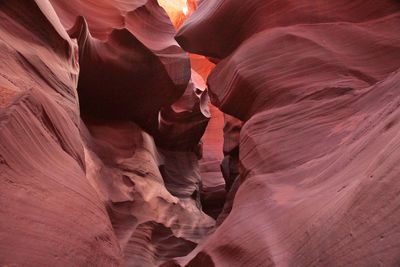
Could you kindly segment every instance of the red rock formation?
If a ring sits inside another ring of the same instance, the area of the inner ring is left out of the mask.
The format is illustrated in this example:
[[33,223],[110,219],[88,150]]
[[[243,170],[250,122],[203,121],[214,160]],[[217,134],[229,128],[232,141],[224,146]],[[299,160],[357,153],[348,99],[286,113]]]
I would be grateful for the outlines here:
[[[103,189],[101,195],[107,203],[111,220],[124,255],[125,263],[130,266],[152,266],[173,257],[187,255],[214,225],[212,220],[201,212],[199,205],[200,176],[197,164],[198,143],[207,124],[209,115],[207,110],[208,96],[203,92],[205,88],[194,77],[187,87],[189,64],[187,56],[180,48],[173,38],[175,31],[165,12],[153,1],[149,1],[144,5],[133,10],[125,10],[117,4],[112,4],[123,14],[127,14],[124,18],[126,29],[108,31],[106,27],[97,23],[93,10],[86,11],[83,7],[74,9],[75,14],[84,14],[88,21],[88,26],[82,18],[70,31],[72,37],[78,37],[81,70],[79,78],[78,89],[83,113],[90,118],[86,122],[91,134],[95,136],[93,150],[98,159],[95,165],[100,171],[93,174],[97,180],[96,184]],[[141,134],[141,130],[128,125],[103,122],[105,120],[133,120],[141,125],[154,136],[156,143],[163,149],[158,152],[155,147],[149,148],[151,141],[143,142],[136,138],[129,142],[130,138]],[[119,29],[118,24],[111,24],[115,21],[110,19],[110,25]],[[100,39],[91,38],[91,32]],[[184,95],[178,99],[182,92],[186,88]],[[167,250],[171,246],[176,248]]]
[[[333,97],[354,92],[374,84],[383,79],[390,73],[396,70],[400,63],[400,57],[398,52],[400,47],[400,38],[392,33],[400,21],[400,12],[384,18],[362,23],[331,23],[292,26],[267,30],[253,36],[230,56],[219,63],[209,79],[212,101],[226,112],[234,115],[243,120],[247,120],[254,114],[262,110],[280,107],[310,98],[315,99]],[[224,77],[230,81],[229,83],[219,77]],[[256,59],[258,64],[250,63]],[[258,57],[262,52],[263,58]]]
[[193,192],[198,191],[199,175],[196,155],[188,152],[180,152],[162,151],[158,153],[152,137],[144,132],[136,125],[130,122],[119,123],[87,122],[89,133],[84,134],[87,144],[86,153],[88,165],[87,176],[94,186],[101,198],[106,203],[110,218],[124,256],[124,265],[129,266],[155,266],[173,257],[184,256],[190,252],[214,226],[214,221],[203,213],[197,206],[199,199],[193,198]]
[[177,151],[189,151],[196,152],[200,157],[201,149],[199,145],[200,140],[204,133],[211,115],[208,107],[209,99],[204,80],[192,69],[192,78],[183,96],[169,107],[163,108],[159,114],[159,121],[157,139],[157,143],[161,148]]
[[[235,266],[249,265],[314,266],[358,266],[373,265],[396,266],[398,262],[398,227],[400,223],[396,200],[398,193],[396,163],[399,159],[396,151],[399,141],[398,135],[399,101],[398,90],[400,77],[397,72],[381,82],[356,95],[347,95],[322,101],[308,101],[283,109],[270,110],[257,114],[246,123],[242,131],[240,160],[243,166],[241,173],[244,181],[237,192],[231,213],[204,245],[203,250],[217,266],[229,263]],[[195,260],[203,262],[202,256],[198,255]]]
[[[210,117],[210,122],[205,130],[198,127],[199,123],[197,121],[202,119],[195,113],[191,115],[188,114],[182,119],[183,114],[175,118],[179,120],[179,126],[170,119],[168,123],[161,123],[168,126],[171,131],[179,132],[179,134],[162,134],[162,139],[170,136],[169,147],[173,149],[182,149],[182,142],[187,143],[189,135],[197,137],[189,143],[196,144],[202,136],[202,158],[200,161],[201,186],[200,195],[202,207],[205,212],[216,218],[220,213],[224,203],[226,194],[224,182],[221,172],[220,164],[223,157],[222,153],[223,135],[223,114],[211,104],[209,108],[211,114],[206,116]],[[181,25],[197,8],[197,3],[193,0],[182,0],[178,1],[160,0],[160,4],[165,8],[177,30]],[[206,79],[215,65],[209,61],[203,56],[194,54],[190,54],[190,59],[192,70],[192,79],[196,80],[202,91],[205,91],[204,96],[203,106],[208,105],[208,96],[206,91],[206,85],[201,85],[202,79]],[[188,93],[186,92],[184,97],[179,100],[180,105],[188,106]],[[157,142],[159,145],[163,142]],[[169,114],[175,115],[168,111]]]
[[66,33],[49,3],[45,1],[1,1],[0,6],[1,25],[0,29],[1,69],[0,82],[1,86],[0,133],[0,264],[6,266],[119,266],[122,261],[121,252],[105,208],[95,191],[86,178],[86,166],[83,146],[79,131],[80,120],[76,95],[76,82],[79,68],[77,62],[77,48]]
[[[2,63],[1,88],[1,130],[0,152],[1,184],[0,265],[66,266],[154,266],[174,257],[183,256],[190,252],[214,226],[214,221],[200,210],[200,173],[196,155],[192,150],[197,146],[209,118],[205,88],[195,77],[187,88],[190,72],[188,57],[172,39],[175,32],[166,14],[154,1],[142,3],[122,2],[52,1],[65,27],[69,28],[78,15],[83,15],[69,32],[76,40],[71,40],[48,1],[30,1],[0,2]],[[166,110],[173,111],[169,116],[177,131],[164,131]],[[130,120],[134,120],[147,128],[165,149],[159,151],[150,135]],[[81,108],[86,117],[84,125],[80,119],[77,91],[79,92]],[[184,143],[172,146],[164,141],[179,137]],[[128,29],[121,29],[120,20],[125,21]],[[111,15],[99,20],[98,14]],[[177,102],[185,89],[187,93]],[[151,39],[155,33],[158,39]]]
[[211,101],[224,111],[245,121],[239,140],[239,173],[223,213],[219,220],[221,224],[207,240],[187,257],[174,261],[176,265],[195,266],[398,266],[398,257],[400,214],[397,210],[398,181],[394,178],[400,175],[395,165],[399,158],[396,149],[398,143],[399,95],[400,40],[397,33],[400,28],[400,5],[394,1],[337,1],[318,4],[308,1],[242,1],[229,0],[220,2],[203,0],[196,12],[185,22],[176,38],[186,50],[221,59],[208,79]]
[[209,1],[201,0],[196,12],[188,18],[178,33],[177,38],[184,49],[191,52],[217,58],[224,58],[229,55],[244,41],[254,34],[264,30],[301,24],[307,24],[337,22],[363,22],[376,19],[397,12],[399,8],[396,1],[388,0],[383,0],[378,3],[373,0],[346,0],[315,2],[307,0],[288,0],[282,1],[278,0],[262,1],[247,0],[241,1],[234,0],[214,1]]
[[165,9],[174,25],[176,29],[179,29],[180,27],[187,18],[188,17],[197,9],[197,1],[195,0],[158,0],[159,4]]
[[[395,1],[349,0],[327,1],[259,0],[181,1],[188,9],[167,10],[173,22],[155,0],[114,0],[28,1],[0,1],[0,265],[11,266],[345,266],[398,266],[400,244],[399,177],[400,117],[400,4]],[[186,50],[204,55],[187,55],[174,39],[175,29],[190,15],[176,37]],[[209,92],[212,101],[224,114],[209,105]]]
[[[66,28],[71,28],[70,35],[78,40],[80,55],[80,73],[78,86],[82,115],[99,118],[108,119],[133,120],[152,133],[156,132],[158,120],[158,113],[163,106],[167,106],[178,100],[187,86],[190,77],[189,60],[187,54],[181,49],[173,38],[175,30],[164,10],[159,6],[155,0],[122,2],[118,1],[102,1],[94,3],[76,0],[65,3],[65,1],[52,0]],[[79,15],[85,17],[77,19],[76,25],[72,25]],[[98,14],[108,14],[100,19]]]

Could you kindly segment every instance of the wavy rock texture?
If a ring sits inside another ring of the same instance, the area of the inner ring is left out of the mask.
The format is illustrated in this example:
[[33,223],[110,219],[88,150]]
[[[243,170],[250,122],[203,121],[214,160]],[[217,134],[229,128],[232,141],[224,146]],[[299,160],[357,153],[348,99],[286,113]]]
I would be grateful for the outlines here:
[[[388,0],[349,0],[327,1],[262,0],[180,1],[174,8],[172,2],[161,1],[173,22],[155,0],[29,0],[0,1],[0,266],[205,266],[399,266],[400,228],[399,196],[400,124],[400,2]],[[209,98],[224,114],[209,104]],[[177,34],[174,26],[178,28],[189,15]]]
[[[246,123],[242,131],[240,158],[243,168],[241,174],[244,180],[236,195],[231,213],[204,245],[203,250],[217,266],[226,264],[260,266],[276,265],[281,266],[380,266],[397,266],[399,262],[398,246],[399,224],[397,167],[399,138],[398,134],[399,104],[398,88],[400,75],[396,73],[380,83],[357,95],[348,95],[317,103],[310,101],[292,106],[284,110],[272,110],[257,114]],[[198,254],[193,261],[193,266],[204,264],[204,257]],[[275,139],[282,145],[276,146]]]
[[[47,0],[0,2],[1,29],[0,46],[1,51],[0,168],[1,187],[0,266],[156,266],[172,258],[187,255],[214,227],[215,221],[202,212],[200,196],[201,180],[198,157],[201,153],[199,142],[209,119],[208,98],[204,82],[198,74],[190,74],[189,59],[173,38],[175,31],[168,17],[155,1],[51,1],[57,12]],[[79,103],[86,121],[80,119]],[[183,142],[171,145],[171,140],[178,139]],[[147,129],[153,136],[146,133],[136,123]],[[162,148],[155,146],[154,138]],[[70,38],[64,28],[69,29]]]
[[261,1],[247,0],[241,1],[233,0],[211,1],[204,0],[199,3],[197,11],[191,16],[186,21],[178,33],[177,38],[184,49],[193,53],[202,54],[210,57],[219,58],[224,58],[229,55],[246,40],[253,35],[264,30],[301,24],[307,24],[341,22],[363,22],[380,18],[400,10],[396,1],[388,0],[383,0],[378,3],[373,0],[357,0],[321,1],[317,3],[307,0],[287,0],[283,1],[277,0]]
[[[399,29],[400,13],[383,18],[358,24],[354,23],[299,25],[281,28],[276,28],[258,33],[248,40],[227,59],[219,63],[215,70],[209,77],[209,82],[212,100],[226,112],[234,115],[241,119],[246,120],[259,111],[271,108],[276,108],[291,104],[307,99],[333,98],[340,95],[352,93],[374,84],[383,79],[390,73],[398,69],[400,62],[399,50],[400,46],[400,39],[397,35],[393,34],[393,30]],[[257,60],[258,65],[250,63],[261,54],[265,55]],[[220,79],[221,76],[227,78],[230,82]]]
[[0,42],[1,71],[0,82],[1,86],[0,133],[0,214],[0,264],[7,266],[119,266],[122,261],[122,255],[105,208],[95,191],[86,178],[86,170],[84,150],[79,131],[79,114],[76,93],[77,74],[79,70],[77,62],[77,46],[67,35],[49,3],[45,1],[1,1],[0,6],[1,27]]
[[[190,59],[192,70],[192,79],[201,94],[201,109],[205,117],[209,117],[209,122],[205,131],[199,127],[197,121],[202,118],[192,112],[192,117],[186,112],[185,118],[172,114],[174,117],[179,118],[179,124],[171,123],[173,118],[168,115],[172,113],[167,110],[167,116],[167,121],[160,123],[166,126],[165,129],[181,134],[169,135],[162,134],[163,138],[168,137],[172,137],[168,142],[171,149],[182,149],[182,143],[188,144],[188,137],[192,136],[196,137],[189,143],[196,144],[201,137],[201,145],[200,149],[195,149],[202,151],[199,163],[200,167],[201,184],[200,197],[203,210],[212,217],[217,218],[222,209],[225,199],[226,192],[223,178],[221,174],[220,164],[223,157],[222,153],[223,135],[223,113],[211,105],[208,106],[208,93],[205,85],[203,79],[207,79],[209,74],[215,65],[208,60],[203,56],[194,54],[190,54]],[[180,0],[176,1],[164,0],[159,0],[160,3],[169,15],[176,28],[179,28],[186,18],[192,15],[197,7],[197,1],[193,0]],[[188,96],[193,94],[189,89],[184,95],[173,107],[177,105],[184,106],[195,102],[188,102]],[[186,108],[187,112],[191,110]],[[160,141],[158,145],[162,145]],[[196,154],[200,154],[197,150]],[[178,140],[175,136],[179,137]]]
[[[155,266],[170,258],[187,255],[214,226],[214,221],[201,212],[199,189],[200,191],[201,179],[196,154],[201,154],[198,144],[207,124],[210,115],[207,107],[209,100],[202,79],[194,72],[190,76],[189,59],[173,38],[175,30],[166,14],[158,5],[156,1],[148,1],[140,6],[120,6],[120,2],[111,2],[112,6],[118,10],[124,21],[124,25],[121,29],[115,19],[109,18],[105,25],[97,21],[95,10],[107,10],[109,2],[92,3],[86,8],[86,3],[77,1],[70,12],[76,15],[83,15],[69,31],[71,37],[76,37],[79,45],[81,70],[78,85],[78,90],[83,113],[87,116],[86,122],[90,133],[86,136],[91,157],[95,163],[91,176],[94,184],[102,198],[107,204],[110,218],[124,256],[124,263],[129,266]],[[158,146],[163,148],[158,151],[152,141],[152,137],[146,135],[140,128],[129,122],[109,122],[116,119],[132,120],[139,124],[154,136]],[[64,25],[68,26],[74,15],[60,13]],[[56,8],[61,3],[55,2]],[[63,10],[70,10],[63,5]]]
[[162,107],[166,107],[178,100],[187,87],[190,77],[190,65],[188,56],[179,46],[174,39],[175,30],[165,11],[158,5],[156,0],[144,1],[140,0],[132,1],[66,1],[51,0],[55,7],[65,27],[70,29],[69,33],[74,38],[78,39],[80,58],[79,62],[81,69],[79,78],[78,89],[83,116],[99,118],[133,120],[152,133],[157,134],[158,113]]
[[145,133],[136,125],[132,123],[106,123],[87,122],[89,131],[86,135],[88,143],[86,154],[89,162],[88,177],[107,206],[110,218],[124,255],[124,265],[129,266],[156,266],[164,261],[177,256],[184,256],[190,252],[214,226],[214,221],[198,208],[199,200],[194,193],[198,190],[198,184],[200,178],[197,163],[197,158],[193,153],[162,151],[158,153],[152,137]]
[[240,121],[229,122],[224,132],[233,139],[224,141],[227,155],[238,149],[238,164],[223,164],[226,178],[230,176],[226,170],[239,170],[239,177],[235,179],[217,229],[211,236],[187,257],[175,260],[171,265],[190,266],[396,266],[400,264],[399,251],[400,214],[398,208],[399,187],[397,162],[398,158],[399,135],[400,41],[397,33],[400,29],[400,4],[395,1],[340,1],[316,3],[309,1],[227,1],[202,1],[197,11],[186,21],[176,37],[184,49],[216,58],[217,65],[208,78],[211,101],[223,111],[245,122],[241,129]]
[[201,76],[192,69],[192,77],[184,94],[180,99],[169,107],[162,109],[159,114],[159,118],[158,133],[159,131],[158,145],[165,149],[179,151],[192,151],[200,154],[199,142],[204,133],[211,115],[208,104],[209,104],[209,97],[207,92],[205,83]]

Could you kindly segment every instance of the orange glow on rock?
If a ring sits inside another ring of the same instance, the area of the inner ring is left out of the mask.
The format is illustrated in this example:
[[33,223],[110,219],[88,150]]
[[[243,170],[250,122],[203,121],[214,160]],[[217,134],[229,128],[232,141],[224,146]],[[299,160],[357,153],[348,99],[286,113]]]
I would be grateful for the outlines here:
[[172,22],[177,29],[182,25],[186,18],[192,14],[195,10],[197,7],[196,1],[194,0],[158,0],[159,5],[162,6],[169,16]]

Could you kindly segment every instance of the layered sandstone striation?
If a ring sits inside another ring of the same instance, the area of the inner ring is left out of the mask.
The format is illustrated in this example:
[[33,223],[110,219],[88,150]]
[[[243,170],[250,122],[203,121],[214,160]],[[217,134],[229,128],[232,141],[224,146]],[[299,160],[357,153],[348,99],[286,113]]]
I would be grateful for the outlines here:
[[154,135],[157,131],[158,119],[158,113],[161,108],[172,104],[180,98],[187,86],[191,76],[188,55],[179,46],[174,39],[175,30],[165,11],[158,5],[156,0],[142,1],[83,1],[77,0],[65,2],[66,1],[51,0],[64,25],[69,31],[71,37],[77,39],[79,47],[79,53],[80,73],[78,87],[79,97],[83,116],[96,117],[106,119],[133,120]]
[[0,266],[201,266],[398,266],[400,240],[399,183],[400,137],[400,3],[390,0],[339,0],[335,1],[281,0],[162,1],[150,0],[13,0],[0,3]]
[[39,266],[98,265],[119,266],[122,262],[122,255],[105,207],[86,177],[86,169],[84,148],[79,130],[80,124],[76,86],[79,71],[78,58],[78,47],[67,35],[50,4],[44,1],[1,1],[0,6],[1,25],[0,44],[1,69],[0,150],[0,199],[0,264],[7,266]]
[[175,30],[166,13],[155,1],[36,1],[0,2],[1,30],[1,114],[0,169],[1,181],[0,265],[13,266],[156,266],[172,258],[187,255],[214,227],[215,221],[202,211],[200,198],[201,180],[198,158],[201,154],[199,143],[210,116],[208,105],[209,99],[201,77],[190,69],[189,57],[174,40]]
[[395,1],[326,1],[315,3],[311,1],[227,1],[202,1],[197,10],[185,23],[177,34],[177,40],[187,50],[215,58],[217,64],[208,79],[211,101],[223,111],[239,119],[227,124],[225,133],[232,137],[231,141],[225,140],[227,156],[234,156],[237,148],[238,158],[232,169],[229,162],[234,162],[235,157],[225,158],[223,166],[227,177],[238,171],[216,231],[199,247],[187,257],[174,261],[176,265],[205,266],[397,266],[399,262],[399,241],[400,214],[398,208],[399,171],[396,163],[399,159],[400,77],[399,73],[400,63],[400,5]]

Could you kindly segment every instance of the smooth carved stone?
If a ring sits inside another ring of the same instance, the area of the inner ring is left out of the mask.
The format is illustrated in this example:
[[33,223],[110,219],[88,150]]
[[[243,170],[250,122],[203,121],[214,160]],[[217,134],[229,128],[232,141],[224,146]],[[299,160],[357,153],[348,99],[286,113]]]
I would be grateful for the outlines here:
[[76,88],[78,70],[76,45],[68,36],[48,1],[15,1],[0,1],[0,70],[0,87],[3,100],[0,112],[0,264],[6,266],[120,266],[122,262],[122,254],[104,206],[95,191],[86,178],[86,165],[83,145],[79,131],[80,122]]
[[221,59],[208,79],[211,101],[224,111],[244,121],[237,148],[234,142],[226,142],[228,152],[238,150],[239,177],[234,182],[223,212],[218,219],[216,231],[187,256],[170,262],[171,266],[361,266],[369,265],[398,266],[398,256],[400,215],[397,206],[399,146],[400,97],[399,93],[400,79],[399,35],[400,23],[399,4],[394,1],[383,1],[378,5],[372,1],[339,1],[315,4],[308,1],[252,1],[244,5],[239,1],[222,1],[202,1],[197,12],[186,22],[177,36],[180,43],[190,51]]
[[201,156],[201,148],[199,147],[199,143],[205,131],[211,116],[209,108],[209,97],[205,83],[201,76],[192,69],[192,77],[182,97],[170,106],[162,109],[159,114],[158,131],[155,136],[155,140],[158,146],[164,149],[175,151],[185,151],[197,153],[200,158]]
[[355,95],[346,95],[333,99],[326,99],[317,104],[310,100],[283,108],[258,113],[244,125],[241,133],[240,158],[243,168],[241,174],[244,180],[236,194],[231,213],[206,242],[201,250],[208,254],[216,265],[230,264],[234,266],[252,265],[257,266],[332,266],[358,266],[373,265],[396,266],[398,262],[398,229],[400,222],[397,198],[399,185],[397,164],[400,159],[397,150],[400,144],[399,131],[400,111],[399,107],[400,99],[398,89],[400,85],[400,74],[396,72],[383,81]]
[[89,131],[86,135],[87,148],[86,157],[89,163],[87,171],[89,179],[107,206],[108,213],[121,248],[124,254],[124,261],[127,266],[156,266],[175,257],[186,256],[214,227],[215,221],[201,211],[198,198],[194,197],[198,189],[200,179],[196,156],[192,153],[160,150],[156,148],[153,138],[132,122],[105,123],[87,122]]
[[255,34],[264,30],[295,25],[306,24],[343,22],[349,22],[354,23],[370,21],[398,12],[400,8],[396,1],[388,0],[383,0],[378,3],[374,0],[351,0],[321,1],[317,3],[307,0],[222,0],[220,1],[200,1],[198,8],[185,22],[179,31],[176,38],[184,49],[193,53],[200,54],[219,59],[229,56],[249,38]]
[[230,115],[224,114],[224,130],[223,128],[224,136],[224,141],[223,148],[224,156],[223,160],[221,164],[221,171],[224,177],[226,186],[226,190],[229,191],[235,180],[239,174],[239,154],[240,132],[243,125],[243,122]]
[[[190,78],[190,65],[188,56],[179,46],[174,39],[175,30],[165,11],[159,6],[155,0],[143,1],[133,1],[132,4],[121,5],[120,1],[102,2],[90,5],[84,1],[70,1],[68,5],[56,0],[52,0],[56,6],[62,21],[66,27],[71,27],[69,33],[72,38],[78,38],[79,52],[80,73],[78,86],[82,115],[86,117],[92,117],[111,120],[133,120],[151,133],[155,133],[157,129],[159,111],[175,102],[184,93]],[[104,22],[98,20],[98,13],[102,14],[108,10],[110,4],[109,15],[104,17]]]
[[333,98],[346,94],[354,94],[359,90],[374,84],[383,79],[390,73],[398,69],[400,62],[400,36],[394,33],[400,29],[400,13],[379,19],[362,23],[332,23],[299,25],[275,28],[258,33],[249,39],[230,56],[219,63],[210,75],[208,81],[211,101],[225,112],[245,121],[258,112],[266,109],[283,107],[307,99],[317,100],[325,98]]
[[[176,32],[168,15],[158,4],[156,0],[86,0],[72,0],[67,2],[59,0],[51,0],[62,22],[66,29],[72,28],[79,16],[84,17],[87,22],[90,33],[94,38],[103,41],[107,41],[111,33],[115,30],[127,29],[131,34],[149,50],[156,55],[163,65],[174,85],[182,90],[181,93],[185,89],[190,77],[190,70],[187,52],[183,51],[174,39]],[[143,62],[143,64],[148,64],[148,62]]]
[[[175,30],[165,11],[153,0],[29,0],[0,1],[0,264],[7,266],[303,266],[398,266],[400,241],[399,181],[400,139],[400,5],[397,1],[353,0],[322,1],[294,0],[191,0],[187,3],[190,16],[175,38],[189,51],[203,54],[190,56],[195,70],[191,73],[188,56],[174,39]],[[227,114],[222,114],[209,104],[208,92],[213,103]],[[174,22],[178,25],[183,21],[182,11]],[[79,107],[86,118],[81,122]],[[206,63],[204,56],[216,64]]]
[[78,87],[82,115],[105,119],[118,119],[123,120],[132,119],[147,129],[155,131],[158,122],[157,117],[161,107],[171,103],[184,92],[176,89],[159,59],[139,41],[126,29],[113,31],[106,42],[99,41],[91,37],[86,23],[83,18],[79,18],[76,25],[70,30],[71,38],[78,38],[80,58],[80,73]]

